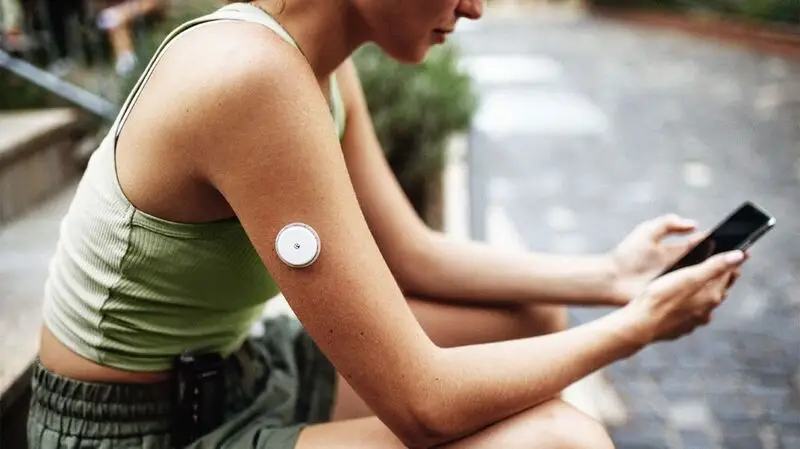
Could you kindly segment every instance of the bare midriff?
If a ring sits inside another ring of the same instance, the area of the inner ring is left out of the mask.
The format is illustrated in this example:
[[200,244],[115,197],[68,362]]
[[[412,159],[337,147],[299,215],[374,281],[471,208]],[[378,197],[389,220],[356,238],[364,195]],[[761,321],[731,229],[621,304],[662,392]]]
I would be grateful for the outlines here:
[[128,383],[143,384],[160,382],[169,378],[169,372],[139,372],[125,371],[99,364],[82,357],[68,348],[57,339],[46,326],[42,326],[39,355],[40,364],[48,370],[60,376],[78,381],[106,383]]

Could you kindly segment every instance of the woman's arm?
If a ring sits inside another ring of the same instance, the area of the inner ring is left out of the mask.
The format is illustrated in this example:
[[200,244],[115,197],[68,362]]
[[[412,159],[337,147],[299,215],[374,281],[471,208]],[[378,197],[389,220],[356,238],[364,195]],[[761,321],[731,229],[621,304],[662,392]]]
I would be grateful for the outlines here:
[[619,296],[616,286],[616,269],[610,257],[603,255],[565,255],[518,251],[495,247],[482,242],[453,240],[443,234],[431,231],[431,248],[436,250],[428,254],[417,265],[428,269],[422,270],[416,284],[419,294],[434,297],[481,301],[535,302],[570,305],[624,305],[630,298]]
[[[629,306],[593,323],[547,337],[451,349],[437,348],[417,323],[368,228],[353,189],[330,115],[315,79],[300,54],[267,31],[242,25],[218,25],[206,31],[211,39],[202,48],[202,57],[185,59],[193,68],[180,93],[163,101],[183,113],[179,127],[167,124],[157,131],[186,144],[198,180],[206,180],[226,197],[264,262],[309,333],[339,371],[381,419],[410,447],[428,447],[466,435],[550,398],[573,381],[635,351],[652,338],[659,321],[650,318],[651,306]],[[292,269],[280,262],[274,251],[275,234],[286,224],[299,221],[314,227],[322,240],[319,259],[307,269]],[[705,274],[679,286],[697,288],[709,279]],[[668,311],[688,302],[673,299],[665,304]],[[251,45],[230,45],[234,41]]]
[[457,241],[427,228],[412,208],[387,163],[375,134],[355,67],[348,60],[337,73],[347,108],[348,122],[343,145],[346,162],[357,194],[368,223],[391,270],[406,293],[445,299],[485,302],[500,301],[517,302],[534,301],[575,304],[617,304],[626,302],[629,298],[620,298],[616,290],[614,265],[607,256],[568,256],[508,251],[482,243]]

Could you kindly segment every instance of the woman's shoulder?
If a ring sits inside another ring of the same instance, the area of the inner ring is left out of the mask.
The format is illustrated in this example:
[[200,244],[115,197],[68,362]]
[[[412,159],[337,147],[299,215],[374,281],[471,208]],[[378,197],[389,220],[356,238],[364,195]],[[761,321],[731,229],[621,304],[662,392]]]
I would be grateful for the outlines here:
[[162,116],[174,117],[175,121],[164,125],[176,132],[211,133],[226,130],[227,117],[245,117],[252,114],[257,105],[272,109],[286,107],[287,90],[315,88],[315,79],[303,56],[287,42],[266,27],[255,23],[217,22],[210,26],[200,26],[186,31],[172,42],[165,51],[149,82],[150,97],[157,103]]
[[[212,173],[218,177],[238,176],[236,172],[219,173],[218,167],[237,159],[246,164],[263,151],[267,143],[285,140],[292,133],[297,133],[297,126],[282,125],[279,117],[304,117],[297,111],[304,111],[317,97],[308,93],[319,86],[304,58],[289,44],[262,25],[239,22],[217,22],[212,25],[191,28],[169,42],[146,84],[139,92],[118,142],[117,161],[122,168],[119,173],[120,183],[135,176],[152,197],[164,198],[154,193],[156,181],[173,190],[180,186],[202,198],[217,197],[209,189]],[[148,177],[142,173],[153,173],[151,167],[161,167],[159,174]],[[125,189],[132,190],[130,181]],[[170,181],[157,180],[158,176]]]
[[207,23],[187,30],[169,46],[160,65],[164,65],[183,76],[186,83],[197,84],[204,88],[227,86],[232,82],[239,84],[251,82],[262,83],[271,79],[296,78],[297,74],[308,70],[307,64],[301,53],[289,43],[267,27],[256,23],[225,21]]

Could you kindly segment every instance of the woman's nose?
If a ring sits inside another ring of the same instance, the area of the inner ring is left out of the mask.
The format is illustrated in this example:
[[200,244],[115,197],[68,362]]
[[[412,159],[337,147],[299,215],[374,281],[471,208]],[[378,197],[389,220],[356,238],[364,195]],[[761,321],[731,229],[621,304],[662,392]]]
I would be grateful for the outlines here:
[[457,10],[457,14],[461,17],[465,17],[472,20],[477,20],[482,16],[483,12],[483,0],[460,0]]

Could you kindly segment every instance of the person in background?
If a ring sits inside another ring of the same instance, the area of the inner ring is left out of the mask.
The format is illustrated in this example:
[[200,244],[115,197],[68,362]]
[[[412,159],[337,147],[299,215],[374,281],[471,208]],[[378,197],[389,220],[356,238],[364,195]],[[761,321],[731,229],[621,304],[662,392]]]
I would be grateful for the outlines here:
[[22,6],[19,0],[0,0],[0,32],[2,32],[2,37],[3,47],[10,52],[15,53],[21,50],[23,37],[23,21],[24,19]]
[[164,10],[166,6],[166,0],[127,0],[103,9],[98,13],[97,26],[107,32],[113,49],[115,60],[115,70],[120,75],[125,75],[131,72],[136,66],[137,60],[133,38],[132,24],[135,20]]
[[87,8],[86,0],[47,0],[46,4],[47,10],[46,24],[49,28],[52,38],[55,51],[55,59],[47,69],[58,76],[65,76],[72,68],[74,63],[70,56],[70,48],[71,36],[70,23],[74,24],[78,26],[86,26]]

